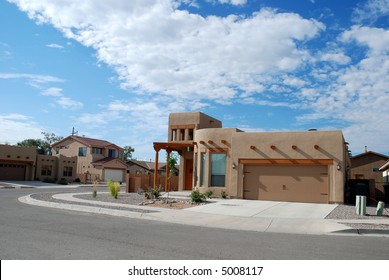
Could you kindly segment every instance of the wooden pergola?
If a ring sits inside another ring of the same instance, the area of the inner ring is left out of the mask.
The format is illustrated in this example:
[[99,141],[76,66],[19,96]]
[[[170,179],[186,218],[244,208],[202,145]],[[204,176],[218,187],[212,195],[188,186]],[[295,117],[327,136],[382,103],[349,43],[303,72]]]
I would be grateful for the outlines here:
[[[190,141],[184,141],[180,142],[154,142],[153,145],[154,149],[156,152],[155,160],[154,175],[154,186],[152,187],[156,188],[158,180],[158,171],[159,151],[162,149],[166,150],[167,154],[167,157],[169,157],[171,152],[174,151],[178,152],[179,155],[183,155],[182,154],[183,149],[188,149],[186,148],[194,147],[195,144],[196,146],[196,142]],[[166,167],[165,189],[166,193],[168,190],[168,179],[170,175],[170,168],[167,162]]]

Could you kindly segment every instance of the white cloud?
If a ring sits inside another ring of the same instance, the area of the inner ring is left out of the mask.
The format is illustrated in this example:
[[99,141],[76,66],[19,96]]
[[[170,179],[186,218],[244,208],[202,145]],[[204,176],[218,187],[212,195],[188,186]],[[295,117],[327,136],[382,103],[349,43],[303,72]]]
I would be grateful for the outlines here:
[[36,85],[39,84],[44,84],[54,82],[60,83],[64,82],[64,80],[53,76],[47,75],[32,74],[20,73],[0,73],[0,79],[26,79],[30,81],[31,83]]
[[61,45],[52,43],[52,44],[45,45],[48,46],[46,47],[53,48],[61,49],[65,48]]
[[325,53],[321,55],[320,60],[324,61],[333,62],[340,64],[346,64],[350,63],[351,60],[350,57],[341,52],[333,52],[329,53]]
[[219,0],[217,1],[223,4],[239,5],[245,5],[247,2],[247,0]]
[[69,109],[74,110],[79,109],[83,107],[83,103],[78,101],[76,101],[68,97],[63,97],[63,96],[61,97],[55,101],[58,104],[63,108],[65,109]]
[[389,0],[367,0],[369,1],[364,1],[355,8],[353,12],[353,21],[359,23],[365,22],[372,23],[374,22],[381,17],[385,16],[389,16]]
[[[293,71],[301,65],[309,54],[305,49],[297,46],[296,42],[312,39],[325,27],[315,20],[307,20],[294,13],[278,13],[269,9],[263,9],[249,17],[230,16],[226,17],[205,17],[175,8],[175,1],[164,0],[156,1],[83,1],[83,5],[79,5],[77,1],[70,1],[65,5],[60,2],[53,1],[15,0],[19,7],[28,13],[30,17],[42,22],[49,22],[62,31],[68,36],[96,50],[98,59],[114,67],[118,74],[123,87],[135,90],[139,93],[159,94],[176,98],[196,100],[205,99],[215,100],[221,103],[230,103],[239,90],[256,89],[264,75]],[[246,1],[228,1],[232,4],[242,4]]]
[[62,92],[63,89],[54,87],[53,87],[45,89],[41,93],[41,95],[47,96],[51,96],[58,97],[63,95]]
[[40,139],[42,135],[41,134],[42,128],[38,126],[38,124],[31,120],[31,117],[25,115],[19,114],[11,114],[7,115],[0,115],[0,143],[4,143],[15,144],[23,140],[31,138],[32,139]]

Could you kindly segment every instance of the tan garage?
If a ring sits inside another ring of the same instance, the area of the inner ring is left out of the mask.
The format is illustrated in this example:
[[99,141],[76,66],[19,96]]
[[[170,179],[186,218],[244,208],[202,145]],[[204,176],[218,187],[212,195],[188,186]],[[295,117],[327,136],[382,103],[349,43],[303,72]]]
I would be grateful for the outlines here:
[[329,203],[329,192],[328,169],[328,165],[244,165],[244,191],[243,195],[245,199],[298,202],[321,203]]

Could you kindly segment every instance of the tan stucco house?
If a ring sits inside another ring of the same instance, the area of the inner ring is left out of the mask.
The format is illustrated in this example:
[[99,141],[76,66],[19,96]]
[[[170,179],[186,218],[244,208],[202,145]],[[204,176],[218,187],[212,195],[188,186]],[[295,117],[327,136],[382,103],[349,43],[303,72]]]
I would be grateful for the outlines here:
[[383,172],[380,168],[389,160],[389,156],[375,152],[371,151],[367,151],[365,152],[351,157],[350,184],[351,186],[355,182],[363,182],[367,185],[368,189],[368,196],[371,203],[382,200],[384,196],[383,177]]
[[23,147],[7,145],[0,145],[0,180],[34,180],[35,173],[36,157],[36,147]]
[[106,181],[110,179],[114,181],[124,182],[127,166],[125,162],[123,161],[124,149],[108,141],[71,135],[52,145],[52,153],[54,156],[77,157],[77,162],[75,171],[76,177],[80,179],[83,182],[96,180]]
[[[344,188],[348,175],[350,165],[347,144],[340,130],[322,131],[274,132],[246,132],[233,128],[222,128],[222,122],[201,112],[191,113],[172,113],[169,117],[168,142],[154,142],[157,163],[160,150],[166,150],[168,154],[176,150],[180,155],[180,165],[179,190],[190,190],[197,186],[203,193],[211,189],[217,196],[224,192],[231,197],[247,199],[323,203],[344,203]],[[154,182],[159,176],[155,174]]]

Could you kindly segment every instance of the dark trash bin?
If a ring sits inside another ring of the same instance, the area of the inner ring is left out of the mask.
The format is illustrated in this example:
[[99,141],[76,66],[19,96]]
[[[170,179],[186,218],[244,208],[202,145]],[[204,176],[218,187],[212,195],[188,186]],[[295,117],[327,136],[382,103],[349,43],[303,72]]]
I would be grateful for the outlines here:
[[389,202],[389,184],[384,184],[383,187],[384,187],[385,199],[385,203],[388,204]]

